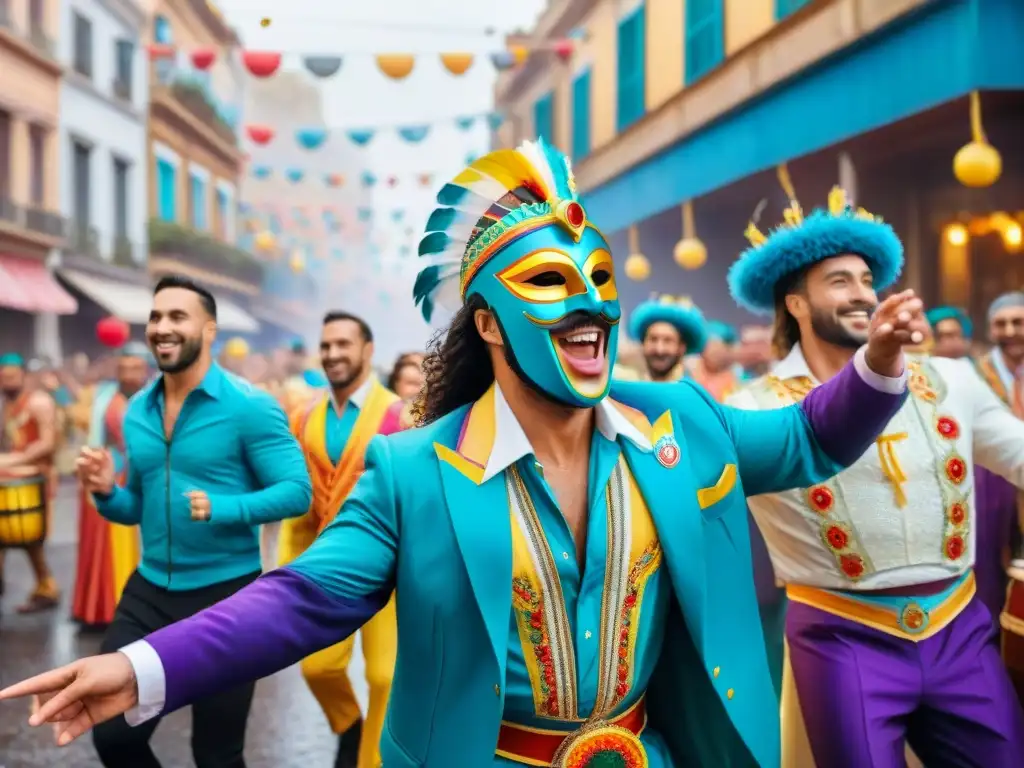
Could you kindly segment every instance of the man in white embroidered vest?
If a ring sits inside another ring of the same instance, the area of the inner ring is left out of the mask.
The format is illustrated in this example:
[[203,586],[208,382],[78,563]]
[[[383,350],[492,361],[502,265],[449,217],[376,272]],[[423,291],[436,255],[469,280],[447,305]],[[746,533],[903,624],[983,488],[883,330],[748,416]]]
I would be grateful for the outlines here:
[[[783,730],[790,733],[802,715],[817,768],[902,768],[906,742],[929,768],[1018,766],[1024,754],[1024,718],[991,637],[994,629],[988,609],[974,594],[974,462],[1024,486],[1024,427],[983,383],[969,361],[912,357],[909,361],[911,396],[870,450],[834,479],[807,488],[753,497],[748,502],[766,540],[777,576],[786,583],[789,602],[786,629],[792,685],[783,688]],[[753,245],[729,271],[730,290],[738,303],[751,310],[776,313],[776,341],[785,357],[770,373],[733,397],[732,405],[764,411],[797,401],[834,376],[865,341],[878,292],[894,284],[903,265],[902,246],[892,229],[864,210],[851,210],[841,189],[832,190],[826,210],[803,217],[795,200],[786,212],[786,224],[765,238],[752,223],[746,232]],[[783,765],[811,765],[788,751],[800,746],[783,738]]]

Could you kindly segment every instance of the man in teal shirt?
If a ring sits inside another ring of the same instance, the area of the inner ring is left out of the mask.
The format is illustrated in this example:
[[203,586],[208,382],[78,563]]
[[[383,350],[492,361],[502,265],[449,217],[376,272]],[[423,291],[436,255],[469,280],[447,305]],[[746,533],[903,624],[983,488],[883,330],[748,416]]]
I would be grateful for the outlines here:
[[[211,293],[188,280],[169,276],[157,284],[146,337],[163,374],[131,399],[123,423],[129,470],[125,487],[114,484],[114,462],[109,451],[85,447],[77,464],[87,490],[92,491],[99,513],[114,523],[140,526],[143,546],[140,566],[129,580],[103,643],[104,650],[114,651],[152,631],[216,603],[257,578],[261,570],[258,530],[261,524],[306,513],[311,500],[311,485],[300,450],[289,430],[284,413],[272,397],[212,363],[211,346],[216,334],[216,305]],[[245,728],[254,688],[251,683],[196,703],[193,730],[193,750],[197,765],[217,768],[242,767]],[[93,741],[106,768],[154,768],[160,765],[148,743],[158,721],[133,729],[121,717],[96,730]]]

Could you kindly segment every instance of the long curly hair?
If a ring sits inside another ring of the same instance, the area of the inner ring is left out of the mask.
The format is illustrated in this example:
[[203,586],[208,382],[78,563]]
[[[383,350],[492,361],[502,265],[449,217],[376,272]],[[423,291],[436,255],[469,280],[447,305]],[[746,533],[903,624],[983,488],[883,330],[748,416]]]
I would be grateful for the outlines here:
[[429,343],[423,366],[425,381],[424,389],[413,408],[413,417],[419,427],[433,422],[462,406],[477,401],[494,382],[494,372],[487,343],[479,336],[473,316],[478,309],[487,309],[487,303],[477,295],[473,295],[455,315],[447,329],[436,334]]

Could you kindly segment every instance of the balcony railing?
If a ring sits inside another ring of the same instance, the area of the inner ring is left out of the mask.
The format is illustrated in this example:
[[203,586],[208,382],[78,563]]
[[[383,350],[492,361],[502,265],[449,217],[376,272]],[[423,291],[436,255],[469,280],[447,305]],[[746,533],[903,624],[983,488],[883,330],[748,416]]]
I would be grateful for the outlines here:
[[28,208],[25,212],[25,226],[31,230],[49,237],[62,239],[66,237],[67,229],[65,220],[62,216],[47,210],[36,208]]
[[179,224],[157,220],[150,220],[148,229],[149,249],[152,256],[164,256],[177,258],[186,263],[256,286],[263,285],[264,265],[250,253],[221,241],[209,235]]
[[132,102],[132,86],[130,82],[118,77],[113,80],[112,88],[114,95],[121,100],[130,103]]
[[196,117],[209,126],[222,138],[232,145],[237,144],[237,136],[235,131],[217,112],[216,108],[209,100],[202,87],[194,83],[178,81],[171,85],[171,95]]
[[99,235],[96,228],[90,226],[85,222],[76,221],[72,223],[69,247],[74,253],[93,258],[99,258]]
[[127,236],[121,235],[115,238],[113,256],[113,263],[119,266],[134,268],[139,266],[134,257],[134,244]]

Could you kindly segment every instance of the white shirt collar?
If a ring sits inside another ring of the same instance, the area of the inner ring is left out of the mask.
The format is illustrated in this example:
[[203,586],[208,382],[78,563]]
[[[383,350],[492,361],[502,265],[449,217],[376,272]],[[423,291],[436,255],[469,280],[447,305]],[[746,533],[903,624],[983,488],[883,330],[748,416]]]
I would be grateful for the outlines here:
[[990,355],[993,365],[1007,392],[1012,392],[1014,389],[1014,374],[1010,370],[1002,353],[1000,347],[993,347]]
[[[377,381],[376,374],[371,374],[363,383],[360,387],[351,394],[348,401],[354,405],[359,409],[362,410],[371,389]],[[337,401],[335,400],[333,390],[329,390],[329,396],[336,412],[339,412]]]
[[771,373],[781,380],[802,376],[808,376],[813,382],[818,383],[809,368],[799,343],[796,343],[786,357],[773,366]]
[[[503,395],[499,386],[495,383],[495,431],[494,442],[481,483],[491,479],[525,456],[536,455],[526,435]],[[603,436],[614,442],[620,436],[627,438],[639,448],[645,451],[653,450],[648,438],[624,416],[606,397],[595,406],[596,426]]]

